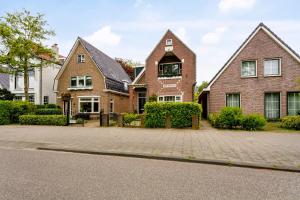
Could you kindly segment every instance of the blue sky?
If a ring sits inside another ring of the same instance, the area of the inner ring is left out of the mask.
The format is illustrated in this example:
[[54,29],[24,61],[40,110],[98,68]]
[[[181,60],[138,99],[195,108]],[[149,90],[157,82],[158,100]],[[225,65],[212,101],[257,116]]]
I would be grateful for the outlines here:
[[1,0],[0,17],[7,12],[13,12],[24,8],[34,13],[38,12],[44,13],[51,29],[55,30],[56,36],[45,43],[49,44],[58,43],[61,54],[67,56],[77,36],[81,36],[112,57],[121,57],[143,62],[148,55],[166,31],[170,29],[182,39],[197,55],[197,81],[210,80],[251,32],[260,22],[264,22],[269,27],[297,52],[300,53],[300,1],[296,0],[183,0],[104,0],[53,0],[49,1],[37,0]]

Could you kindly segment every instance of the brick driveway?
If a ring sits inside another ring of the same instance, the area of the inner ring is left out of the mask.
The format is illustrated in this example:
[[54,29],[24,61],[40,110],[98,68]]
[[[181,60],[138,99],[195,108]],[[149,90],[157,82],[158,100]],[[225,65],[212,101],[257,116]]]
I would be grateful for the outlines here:
[[76,127],[26,126],[0,126],[0,147],[5,148],[47,148],[75,150],[132,154],[168,157],[213,161],[236,164],[246,164],[258,166],[298,169],[300,170],[300,133],[282,133],[260,132],[232,131],[226,131],[209,128],[205,128],[201,130],[173,129],[150,129],[128,128],[98,128]]

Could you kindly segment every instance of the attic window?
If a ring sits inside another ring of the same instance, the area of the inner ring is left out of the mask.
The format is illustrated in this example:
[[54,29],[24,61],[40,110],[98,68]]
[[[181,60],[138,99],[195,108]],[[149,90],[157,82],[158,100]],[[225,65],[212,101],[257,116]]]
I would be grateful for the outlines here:
[[166,39],[166,46],[172,46],[173,45],[172,40],[173,39]]
[[125,91],[128,91],[128,82],[125,80],[123,80],[124,88]]
[[79,63],[84,63],[85,62],[85,58],[83,54],[78,54],[77,61]]

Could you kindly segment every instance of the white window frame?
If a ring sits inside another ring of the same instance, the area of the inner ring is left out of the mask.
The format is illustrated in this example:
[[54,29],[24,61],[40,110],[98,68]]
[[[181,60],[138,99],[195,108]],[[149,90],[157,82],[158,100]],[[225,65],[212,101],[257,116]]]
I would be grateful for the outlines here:
[[[161,95],[159,96],[158,97],[158,102],[182,102],[182,95]],[[174,100],[176,101],[165,101],[165,97],[171,97],[169,96],[174,96]],[[180,100],[176,100],[177,97],[180,97]],[[161,101],[160,98],[164,99]]]
[[[285,97],[287,97],[287,101],[286,102],[287,108],[286,112],[287,116],[295,116],[290,113],[289,112],[290,108],[289,110],[289,94],[294,93],[300,93],[300,91],[293,91],[291,92],[287,92],[287,96]],[[296,104],[295,100],[293,103]],[[294,114],[297,115],[297,113]]]
[[173,44],[173,40],[171,39],[166,39],[166,46],[172,46]]
[[[281,58],[266,58],[268,59],[264,59],[264,76],[267,77],[281,76]],[[267,61],[272,61],[273,60],[278,60],[279,74],[266,74],[265,71],[265,66],[266,68],[265,63]]]
[[[240,68],[241,70],[241,77],[244,78],[253,78],[257,77],[257,60],[242,60]],[[244,76],[242,72],[243,72],[243,62],[255,62],[255,75],[253,76]]]
[[85,63],[85,55],[83,54],[78,54],[77,57],[77,63]]
[[[84,88],[82,89],[87,88],[92,88],[93,84],[92,77],[88,75],[84,76],[72,76],[70,80],[70,88],[68,89]],[[88,77],[90,77],[92,84],[90,86],[86,86],[86,81]],[[83,86],[79,86],[79,79],[82,78],[83,78],[84,82],[84,85]],[[72,86],[71,81],[72,83],[72,78],[76,78],[76,86]]]
[[241,108],[241,93],[239,92],[228,92],[230,93],[226,93],[225,96],[225,105],[227,108],[227,96],[230,95],[239,95],[239,108]]
[[[100,97],[98,96],[78,96],[78,113],[89,113],[93,114],[96,113],[100,113]],[[81,112],[80,109],[81,102],[91,102],[91,111],[93,112]],[[98,102],[98,112],[94,112],[94,103],[96,102]],[[91,98],[91,101],[84,101],[80,100],[83,98]],[[95,102],[95,98],[98,98],[98,100],[96,101]]]

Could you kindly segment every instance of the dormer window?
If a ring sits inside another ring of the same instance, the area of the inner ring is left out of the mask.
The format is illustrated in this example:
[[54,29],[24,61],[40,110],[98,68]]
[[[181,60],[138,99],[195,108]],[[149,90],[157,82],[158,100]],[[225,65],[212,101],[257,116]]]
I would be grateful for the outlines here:
[[84,54],[78,54],[77,61],[79,63],[84,63],[85,61],[85,59]]
[[172,40],[173,39],[166,39],[166,46],[172,46],[173,45]]

